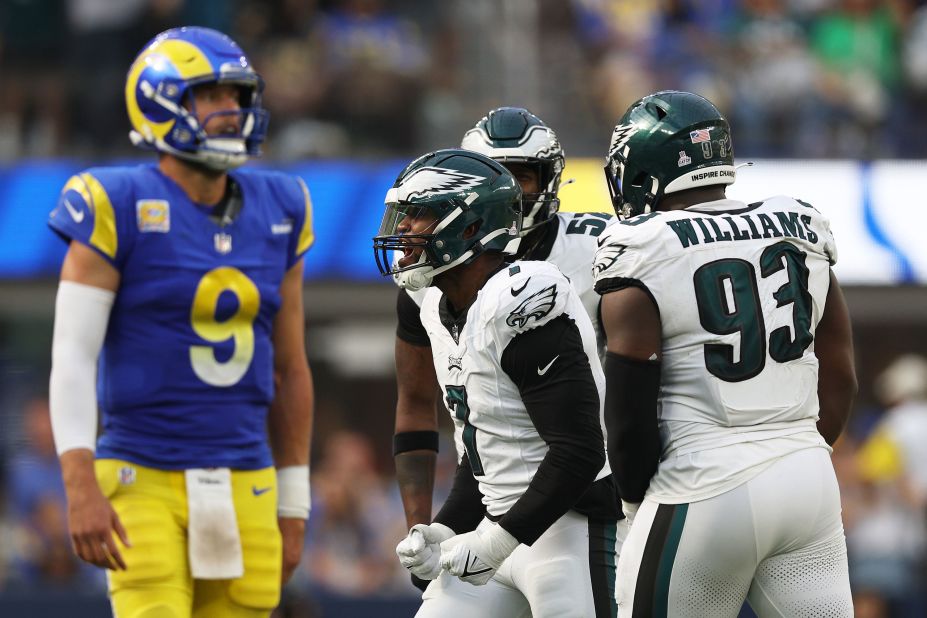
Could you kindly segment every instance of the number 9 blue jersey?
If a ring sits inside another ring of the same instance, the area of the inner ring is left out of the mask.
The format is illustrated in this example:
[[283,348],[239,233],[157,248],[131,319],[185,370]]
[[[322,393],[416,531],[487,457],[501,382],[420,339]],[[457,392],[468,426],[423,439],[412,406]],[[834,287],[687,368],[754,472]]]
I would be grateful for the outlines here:
[[238,217],[223,225],[210,216],[212,208],[192,202],[183,190],[153,164],[130,168],[95,168],[74,176],[66,184],[48,223],[65,240],[75,240],[95,250],[121,273],[121,278],[99,364],[98,392],[103,424],[96,457],[123,459],[155,468],[229,467],[237,469],[257,469],[272,465],[265,426],[267,410],[274,396],[272,326],[280,304],[280,284],[287,270],[300,260],[313,242],[310,196],[302,179],[274,172],[239,170],[229,174],[240,188],[243,206]]

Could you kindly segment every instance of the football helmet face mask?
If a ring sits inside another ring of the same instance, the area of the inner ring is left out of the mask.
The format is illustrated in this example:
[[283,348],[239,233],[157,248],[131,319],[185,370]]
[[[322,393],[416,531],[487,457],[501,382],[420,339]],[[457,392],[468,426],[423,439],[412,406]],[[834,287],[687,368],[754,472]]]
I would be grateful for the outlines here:
[[735,173],[730,128],[728,122],[712,103],[699,95],[677,91],[663,91],[646,96],[634,103],[625,113],[614,128],[605,162],[605,173],[614,209],[619,218],[626,218],[651,211],[665,194],[703,186],[734,183]]
[[[517,250],[521,225],[521,189],[512,175],[500,164],[478,153],[463,150],[447,149],[425,155],[415,160],[401,172],[385,199],[386,208],[378,235],[374,239],[374,251],[379,270],[384,275],[392,275],[399,286],[414,291],[432,285],[434,277],[452,268],[470,263],[484,252],[492,250],[511,255]],[[478,224],[475,234],[471,227]]]
[[[212,29],[197,27],[183,27],[165,31],[150,41],[135,59],[128,72],[125,90],[127,109],[132,128],[130,138],[135,146],[167,153],[221,172],[242,165],[249,157],[260,156],[260,146],[266,135],[269,113],[260,106],[264,84],[239,46],[229,37]],[[216,111],[201,119],[197,117],[193,88],[206,84],[233,84],[240,92],[239,109]],[[211,119],[220,114],[237,115],[238,133],[207,134],[205,128]]]
[[564,152],[555,133],[536,116],[524,108],[502,107],[491,111],[463,136],[461,148],[481,153],[503,164],[521,164],[537,170],[540,192],[523,194],[523,235],[552,219],[559,210],[558,192],[565,163]]

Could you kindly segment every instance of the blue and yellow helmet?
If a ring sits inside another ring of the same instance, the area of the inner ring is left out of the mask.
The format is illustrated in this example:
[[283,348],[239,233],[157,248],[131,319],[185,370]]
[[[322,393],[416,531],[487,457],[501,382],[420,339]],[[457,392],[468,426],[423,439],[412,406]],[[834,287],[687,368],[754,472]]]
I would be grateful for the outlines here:
[[[183,27],[166,30],[150,41],[135,59],[128,72],[125,90],[127,109],[132,128],[130,138],[136,146],[160,151],[219,170],[225,170],[244,164],[250,156],[258,156],[266,134],[269,115],[260,105],[264,84],[239,46],[229,37],[213,29],[198,27]],[[209,136],[198,120],[191,91],[194,86],[209,83],[238,84],[241,94],[240,111],[222,111],[215,114],[240,114],[240,133]]]

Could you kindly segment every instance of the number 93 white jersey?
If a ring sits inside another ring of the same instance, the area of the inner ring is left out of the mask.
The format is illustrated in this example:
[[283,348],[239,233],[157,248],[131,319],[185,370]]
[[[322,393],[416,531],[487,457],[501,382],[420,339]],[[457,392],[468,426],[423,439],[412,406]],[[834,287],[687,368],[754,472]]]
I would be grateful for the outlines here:
[[[446,326],[441,318],[443,293],[436,288],[430,288],[423,301],[420,316],[430,339],[436,373],[446,405],[455,423],[455,442],[464,446],[488,512],[492,515],[505,514],[525,491],[548,450],[527,412],[516,384],[502,367],[502,355],[509,343],[520,334],[543,325],[561,316],[572,319],[578,328],[599,395],[599,419],[603,434],[604,377],[598,357],[594,330],[577,293],[557,267],[545,262],[521,261],[504,268],[490,278],[466,313],[466,321],[460,326]],[[556,362],[555,358],[537,358],[537,374],[542,375]],[[611,473],[607,462],[596,477],[596,481]]]
[[659,418],[663,448],[660,465],[647,494],[662,503],[690,502],[718,495],[753,477],[781,456],[803,448],[828,447],[815,428],[818,415],[817,382],[818,366],[814,351],[814,333],[822,313],[829,286],[829,270],[838,255],[827,219],[809,205],[781,195],[749,205],[733,200],[719,200],[680,210],[645,214],[611,225],[600,239],[594,269],[597,290],[601,295],[631,285],[646,289],[659,310],[662,327],[662,374],[659,401]]

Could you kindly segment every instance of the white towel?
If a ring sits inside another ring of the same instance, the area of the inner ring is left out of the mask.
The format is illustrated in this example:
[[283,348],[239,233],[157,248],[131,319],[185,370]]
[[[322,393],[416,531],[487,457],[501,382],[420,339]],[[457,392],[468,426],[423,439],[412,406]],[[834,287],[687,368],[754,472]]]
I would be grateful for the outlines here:
[[229,579],[242,577],[244,573],[242,548],[232,494],[230,468],[213,468],[185,470],[188,506],[188,527],[189,559],[192,576],[197,579]]

